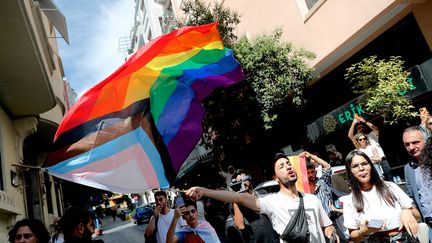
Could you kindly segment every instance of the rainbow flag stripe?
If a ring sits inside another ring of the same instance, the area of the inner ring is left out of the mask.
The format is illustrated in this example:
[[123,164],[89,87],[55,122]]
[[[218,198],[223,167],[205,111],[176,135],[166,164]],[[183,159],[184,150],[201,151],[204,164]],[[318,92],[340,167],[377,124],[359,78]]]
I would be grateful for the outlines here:
[[296,185],[297,190],[302,192],[309,193],[310,193],[309,183],[308,181],[306,164],[306,160],[304,157],[296,156],[290,156],[289,159],[296,172],[297,176],[297,180]]
[[201,125],[204,115],[202,100],[218,87],[227,87],[243,79],[243,72],[230,49],[224,48],[217,27],[217,23],[207,25],[182,28],[154,40],[139,50],[110,76],[86,92],[65,116],[56,133],[53,151],[49,155],[45,165],[49,173],[64,179],[99,188],[119,192],[138,192],[148,188],[167,187],[173,181],[177,172],[202,135]]

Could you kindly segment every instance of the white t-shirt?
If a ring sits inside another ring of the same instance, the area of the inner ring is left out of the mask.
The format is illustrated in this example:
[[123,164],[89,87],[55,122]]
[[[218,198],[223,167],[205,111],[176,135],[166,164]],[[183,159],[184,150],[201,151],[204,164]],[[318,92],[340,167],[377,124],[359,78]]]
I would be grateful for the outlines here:
[[[285,230],[286,226],[297,209],[299,205],[299,198],[293,200],[279,192],[277,193],[271,193],[259,198],[261,213],[266,214],[271,220],[274,230],[281,236]],[[326,214],[319,200],[315,195],[309,194],[303,194],[304,205],[307,218],[310,235],[310,239],[309,242],[320,243],[325,243],[324,235],[321,228],[326,227],[332,224],[332,222]],[[280,242],[284,242],[281,238]]]
[[375,185],[371,190],[366,192],[362,191],[364,202],[364,208],[363,212],[358,213],[353,204],[352,193],[341,198],[343,205],[344,226],[349,229],[359,229],[361,224],[366,220],[370,221],[372,219],[380,220],[385,223],[387,230],[398,228],[400,225],[400,215],[403,209],[411,208],[413,204],[412,199],[397,185],[395,183],[386,181],[387,185],[396,198],[395,205],[394,207],[387,204],[384,199],[381,199],[377,191]]
[[[174,209],[169,209],[168,213],[164,215],[163,214],[159,214],[156,236],[157,242],[166,242],[166,235],[169,229],[169,227],[171,223],[174,216]],[[179,230],[182,225],[187,223],[181,218],[177,221],[176,230],[176,231]]]
[[385,155],[382,148],[381,147],[378,140],[378,137],[373,131],[368,134],[367,135],[371,144],[372,145],[376,146],[378,153],[380,156],[380,158],[385,157]]

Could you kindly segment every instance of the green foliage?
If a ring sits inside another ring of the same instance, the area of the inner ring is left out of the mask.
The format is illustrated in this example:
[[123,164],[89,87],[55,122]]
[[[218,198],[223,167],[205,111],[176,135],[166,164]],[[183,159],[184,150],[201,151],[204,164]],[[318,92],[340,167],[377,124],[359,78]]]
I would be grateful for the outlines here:
[[208,7],[202,0],[187,0],[182,4],[182,9],[186,15],[186,18],[179,20],[178,27],[185,26],[195,26],[207,24],[219,21],[218,25],[218,29],[220,33],[223,40],[225,46],[231,47],[233,43],[237,40],[237,36],[233,32],[235,27],[240,21],[240,16],[238,13],[224,7],[223,6],[223,1],[219,2],[219,1],[214,2],[212,7],[209,3]]
[[297,49],[290,43],[282,43],[281,38],[282,33],[281,29],[277,29],[270,35],[265,34],[251,41],[244,37],[232,47],[238,61],[242,64],[246,77],[244,82],[247,82],[255,92],[260,111],[260,115],[264,123],[265,129],[270,129],[284,106],[292,104],[299,106],[305,104],[303,93],[307,81],[311,80],[313,71],[304,60],[314,59],[315,55],[311,52],[301,49]]
[[402,95],[403,91],[410,90],[410,84],[406,81],[409,76],[409,72],[405,71],[403,66],[404,62],[398,57],[392,57],[388,60],[377,60],[377,56],[373,56],[364,59],[360,62],[352,65],[346,69],[345,79],[353,83],[353,92],[364,95],[363,101],[367,112],[376,115],[382,115],[386,122],[390,122],[390,124],[396,123],[401,120],[408,119],[417,116],[417,113],[413,111],[414,107],[406,96]]
[[278,115],[292,108],[292,104],[299,106],[304,104],[303,92],[307,81],[311,80],[313,70],[306,64],[307,60],[314,58],[314,54],[305,50],[295,48],[291,43],[283,43],[281,39],[282,31],[278,29],[269,35],[264,35],[252,40],[244,38],[238,39],[234,32],[236,26],[240,21],[239,14],[224,7],[222,1],[207,5],[201,0],[188,0],[183,2],[182,9],[187,17],[179,22],[178,27],[186,25],[191,26],[201,25],[219,21],[218,27],[225,46],[232,48],[237,59],[242,65],[245,75],[245,80],[226,89],[219,89],[214,92],[204,102],[206,112],[204,122],[204,142],[207,147],[212,149],[213,154],[220,160],[243,161],[248,160],[243,156],[248,155],[251,160],[256,160],[263,152],[258,149],[268,145],[268,141],[263,138],[269,134],[265,129],[271,129],[278,117]]

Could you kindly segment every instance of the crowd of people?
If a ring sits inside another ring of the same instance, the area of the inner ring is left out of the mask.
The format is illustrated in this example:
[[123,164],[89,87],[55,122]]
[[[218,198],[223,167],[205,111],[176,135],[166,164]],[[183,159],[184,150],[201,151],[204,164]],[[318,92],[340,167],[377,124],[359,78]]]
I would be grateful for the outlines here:
[[95,231],[95,218],[93,214],[86,210],[74,207],[71,207],[66,210],[64,215],[59,219],[54,222],[54,227],[55,231],[51,236],[42,221],[35,219],[23,219],[17,222],[8,234],[8,239],[10,243],[103,243],[103,240],[95,240],[91,238]]
[[[348,154],[343,161],[342,154],[330,147],[328,161],[306,150],[298,155],[305,158],[310,193],[299,192],[296,186],[299,171],[295,171],[288,157],[282,153],[276,154],[273,160],[274,180],[279,184],[279,192],[262,195],[256,195],[253,190],[250,173],[242,169],[236,170],[231,165],[226,173],[219,165],[220,173],[227,182],[231,180],[227,190],[213,189],[202,187],[193,187],[185,191],[187,203],[177,206],[168,222],[159,222],[158,229],[170,229],[157,232],[166,237],[165,242],[221,242],[211,224],[203,223],[207,219],[197,220],[193,213],[197,213],[196,207],[188,200],[216,200],[229,205],[229,211],[233,219],[233,225],[238,231],[232,232],[227,228],[228,242],[341,242],[334,226],[334,219],[343,215],[343,224],[346,228],[347,240],[354,242],[427,242],[431,235],[432,196],[431,192],[432,158],[432,138],[429,138],[428,120],[424,119],[423,126],[416,126],[405,129],[401,140],[412,159],[405,167],[406,191],[402,189],[400,184],[393,176],[385,154],[378,141],[379,129],[373,124],[362,117],[356,116],[347,134],[355,149]],[[333,167],[344,163],[350,194],[337,198],[333,192],[331,180]],[[200,241],[192,240],[187,234],[199,236]],[[200,233],[201,224],[205,225],[207,234]],[[320,167],[321,174],[317,176],[317,167]],[[151,230],[153,226],[148,226],[146,233]],[[179,224],[181,217],[186,221]],[[205,237],[212,234],[211,240]]]
[[[375,125],[356,114],[348,132],[348,137],[352,142],[355,149],[348,153],[345,158],[334,148],[329,148],[327,160],[305,150],[298,155],[306,161],[307,178],[310,193],[300,192],[296,186],[299,175],[288,157],[282,153],[277,153],[272,160],[274,179],[278,185],[278,192],[259,195],[253,190],[252,175],[246,170],[228,166],[227,173],[218,165],[219,173],[226,184],[225,190],[202,187],[192,187],[179,194],[173,208],[169,207],[167,194],[162,190],[155,192],[156,207],[144,233],[145,242],[216,242],[263,242],[267,243],[286,242],[345,242],[345,238],[351,242],[428,242],[432,237],[432,139],[432,119],[427,110],[421,110],[421,125],[404,129],[401,139],[411,159],[404,167],[405,190],[403,190],[391,172],[390,165],[382,148],[379,143],[379,130]],[[95,219],[91,213],[71,207],[55,225],[56,232],[51,237],[41,221],[26,219],[18,221],[9,233],[9,242],[50,242],[54,243],[91,242],[94,231]],[[338,198],[334,193],[332,182],[332,166],[344,165],[350,193]],[[335,219],[343,216],[343,225],[346,229],[344,240],[334,226]],[[232,217],[232,225],[224,226],[227,216]],[[224,208],[228,213],[219,215],[217,208]]]

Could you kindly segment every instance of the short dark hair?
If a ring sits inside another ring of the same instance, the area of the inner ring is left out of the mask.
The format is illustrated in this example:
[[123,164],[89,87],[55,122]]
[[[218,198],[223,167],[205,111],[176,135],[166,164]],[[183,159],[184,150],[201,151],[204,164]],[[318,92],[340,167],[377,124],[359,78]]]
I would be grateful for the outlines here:
[[61,217],[60,222],[60,227],[64,235],[65,239],[69,238],[69,237],[73,236],[76,227],[81,223],[86,224],[90,222],[92,220],[94,220],[94,215],[92,215],[89,211],[79,208],[75,207],[71,207],[66,210],[65,214]]
[[165,196],[163,197],[167,198],[167,195],[165,191],[161,190],[156,192],[155,191],[154,196],[155,198],[161,196]]
[[22,227],[27,226],[32,232],[40,243],[48,243],[50,239],[50,236],[44,224],[40,220],[34,219],[24,219],[19,221],[14,225],[14,226],[8,233],[8,239],[10,243],[14,243],[17,232],[21,226]]
[[197,205],[196,201],[191,200],[187,199],[185,201],[184,199],[185,205],[184,205],[185,207],[192,206],[196,209],[197,209]]
[[306,163],[306,168],[309,169],[315,169],[315,163],[311,162],[313,161],[307,160]]
[[235,179],[236,179],[237,176],[241,174],[245,174],[250,176],[251,175],[250,172],[244,169],[237,169],[233,175],[232,178]]
[[289,160],[287,156],[288,155],[286,155],[283,153],[279,152],[275,154],[273,159],[272,162],[273,169],[276,162],[277,161],[281,158],[284,158]]

